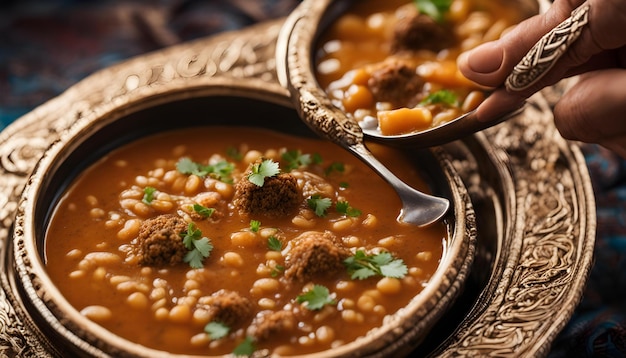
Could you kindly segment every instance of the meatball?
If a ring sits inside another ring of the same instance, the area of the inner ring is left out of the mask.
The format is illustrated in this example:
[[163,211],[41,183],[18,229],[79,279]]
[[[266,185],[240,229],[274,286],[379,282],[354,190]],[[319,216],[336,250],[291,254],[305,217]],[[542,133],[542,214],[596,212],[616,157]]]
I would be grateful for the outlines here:
[[396,105],[403,105],[422,91],[424,85],[424,81],[421,77],[417,75],[415,69],[399,61],[387,61],[378,68],[374,70],[368,82],[368,86],[374,97],[377,102],[390,102]]
[[236,292],[222,289],[211,295],[206,304],[208,305],[207,309],[211,318],[210,321],[220,322],[232,328],[240,325],[252,315],[253,311],[253,303],[247,298],[242,296]]
[[288,173],[282,173],[272,177],[266,177],[263,186],[258,186],[246,179],[251,171],[247,171],[244,175],[242,179],[237,182],[235,186],[235,195],[233,203],[240,213],[246,215],[264,215],[270,217],[277,217],[286,216],[294,212],[301,202],[301,195],[298,187],[296,178],[292,175]]
[[343,261],[349,256],[349,251],[336,243],[333,235],[329,233],[313,232],[305,232],[295,239],[290,243],[291,247],[286,257],[285,264],[285,278],[292,280],[303,282],[313,279],[317,276],[333,274],[344,269]]
[[296,318],[293,312],[284,310],[271,312],[263,312],[258,315],[248,329],[248,334],[254,337],[258,340],[267,340],[271,335],[295,329],[297,324]]
[[146,220],[142,223],[137,240],[141,265],[148,266],[160,267],[168,265],[172,266],[182,262],[185,256],[188,251],[183,242],[183,238],[181,234],[187,230],[187,222],[179,216],[171,214],[167,214]]
[[392,52],[398,52],[406,50],[412,51],[421,49],[437,52],[448,47],[452,46],[455,38],[450,27],[444,24],[438,23],[429,16],[415,12],[399,20],[394,29],[392,44]]

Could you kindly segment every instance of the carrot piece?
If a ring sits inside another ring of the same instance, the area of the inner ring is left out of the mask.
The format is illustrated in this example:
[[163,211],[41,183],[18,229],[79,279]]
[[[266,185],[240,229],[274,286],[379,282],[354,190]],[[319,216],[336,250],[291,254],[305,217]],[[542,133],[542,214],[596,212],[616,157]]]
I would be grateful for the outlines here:
[[379,111],[378,113],[379,129],[383,135],[394,135],[403,134],[426,129],[432,125],[432,113],[426,108],[418,107],[416,108],[403,108],[387,111]]

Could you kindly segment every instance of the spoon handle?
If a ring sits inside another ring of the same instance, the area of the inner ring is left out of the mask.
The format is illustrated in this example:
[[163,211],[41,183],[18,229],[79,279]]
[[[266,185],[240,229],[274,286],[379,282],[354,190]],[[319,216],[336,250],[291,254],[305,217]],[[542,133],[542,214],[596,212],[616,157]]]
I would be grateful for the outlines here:
[[528,88],[540,80],[556,63],[568,49],[570,45],[576,41],[580,35],[584,26],[588,24],[590,4],[584,3],[572,12],[570,16],[542,37],[529,51],[515,67],[507,79],[505,83],[507,90],[512,91],[521,91]]

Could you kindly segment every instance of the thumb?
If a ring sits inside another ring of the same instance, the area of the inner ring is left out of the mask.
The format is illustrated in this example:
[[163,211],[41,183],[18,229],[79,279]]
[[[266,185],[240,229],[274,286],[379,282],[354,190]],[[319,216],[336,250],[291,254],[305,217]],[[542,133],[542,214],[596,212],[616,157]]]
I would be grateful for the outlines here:
[[608,69],[591,73],[582,76],[576,85],[571,88],[561,99],[554,108],[554,115],[555,125],[564,138],[591,143],[598,143],[612,150],[626,158],[626,119],[624,115],[626,111],[626,70],[622,69]]

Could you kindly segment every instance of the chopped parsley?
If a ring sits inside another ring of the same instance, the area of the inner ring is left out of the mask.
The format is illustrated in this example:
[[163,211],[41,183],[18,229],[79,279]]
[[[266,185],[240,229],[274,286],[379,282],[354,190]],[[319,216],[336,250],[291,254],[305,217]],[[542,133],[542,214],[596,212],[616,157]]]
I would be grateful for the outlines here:
[[345,171],[345,167],[343,163],[339,162],[333,162],[325,169],[325,173],[327,177],[328,176],[334,172],[342,173]]
[[210,239],[202,236],[202,232],[198,229],[197,229],[193,223],[189,223],[186,231],[182,233],[183,237],[183,242],[188,251],[183,260],[188,263],[189,263],[190,267],[197,269],[203,267],[203,260],[209,256],[213,248],[213,246]]
[[202,216],[206,218],[212,216],[216,209],[212,208],[208,208],[202,205],[195,203],[192,208],[193,208],[193,211]]
[[220,339],[224,337],[229,333],[230,329],[228,326],[220,322],[209,322],[209,323],[205,325],[204,330],[209,336],[212,340],[216,340]]
[[281,265],[276,265],[271,271],[270,273],[271,277],[275,277],[279,276],[283,271],[284,273],[285,267]]
[[304,154],[299,150],[288,150],[282,154],[281,158],[286,162],[286,171],[290,171],[302,167],[308,166],[312,160],[310,154]]
[[151,204],[154,199],[154,193],[156,192],[156,188],[149,186],[148,186],[144,188],[144,194],[142,200],[145,203],[149,205]]
[[177,162],[176,167],[180,173],[188,175],[196,175],[200,177],[204,177],[208,176],[226,183],[233,183],[232,174],[235,168],[234,164],[224,160],[222,160],[214,164],[207,165],[203,165],[197,162],[193,162],[190,158],[184,157]]
[[251,220],[249,226],[251,231],[256,233],[257,232],[258,232],[261,226],[261,222],[257,220]]
[[275,176],[280,173],[279,164],[270,159],[266,159],[259,163],[254,164],[251,169],[251,172],[248,176],[248,180],[252,183],[260,187],[264,185],[265,178],[271,177]]
[[279,239],[274,236],[270,236],[268,239],[268,246],[269,250],[274,251],[281,251],[282,249],[282,243]]
[[231,158],[236,161],[240,161],[243,159],[243,155],[242,154],[237,148],[233,147],[228,147],[226,150],[226,154]]
[[329,304],[335,304],[336,300],[332,297],[329,291],[325,286],[319,285],[314,285],[312,289],[296,297],[296,301],[299,303],[303,303],[306,308],[310,310],[318,310]]
[[326,214],[328,209],[332,203],[330,198],[322,198],[319,194],[315,194],[310,197],[307,201],[309,208],[313,209],[315,213],[318,217],[324,217]]
[[248,335],[244,341],[243,341],[238,345],[237,345],[233,351],[233,355],[236,356],[245,356],[249,357],[250,356],[256,351],[255,342],[253,338],[249,336]]
[[312,156],[312,163],[315,164],[321,164],[323,162],[323,158],[322,157],[319,153],[314,153]]
[[434,20],[438,22],[443,22],[445,13],[449,12],[453,0],[414,0],[415,3],[420,12],[430,17]]
[[407,274],[408,270],[402,259],[394,259],[390,252],[385,252],[373,255],[369,255],[359,249],[354,255],[345,259],[344,264],[347,268],[352,279],[364,279],[378,275],[386,277],[398,278],[402,278]]
[[362,214],[361,210],[354,208],[346,201],[338,201],[335,206],[336,210],[341,214],[351,217],[357,217],[361,215]]
[[449,90],[439,90],[429,95],[423,100],[419,103],[423,105],[438,104],[444,104],[451,107],[458,107],[459,103],[458,98],[456,94]]

